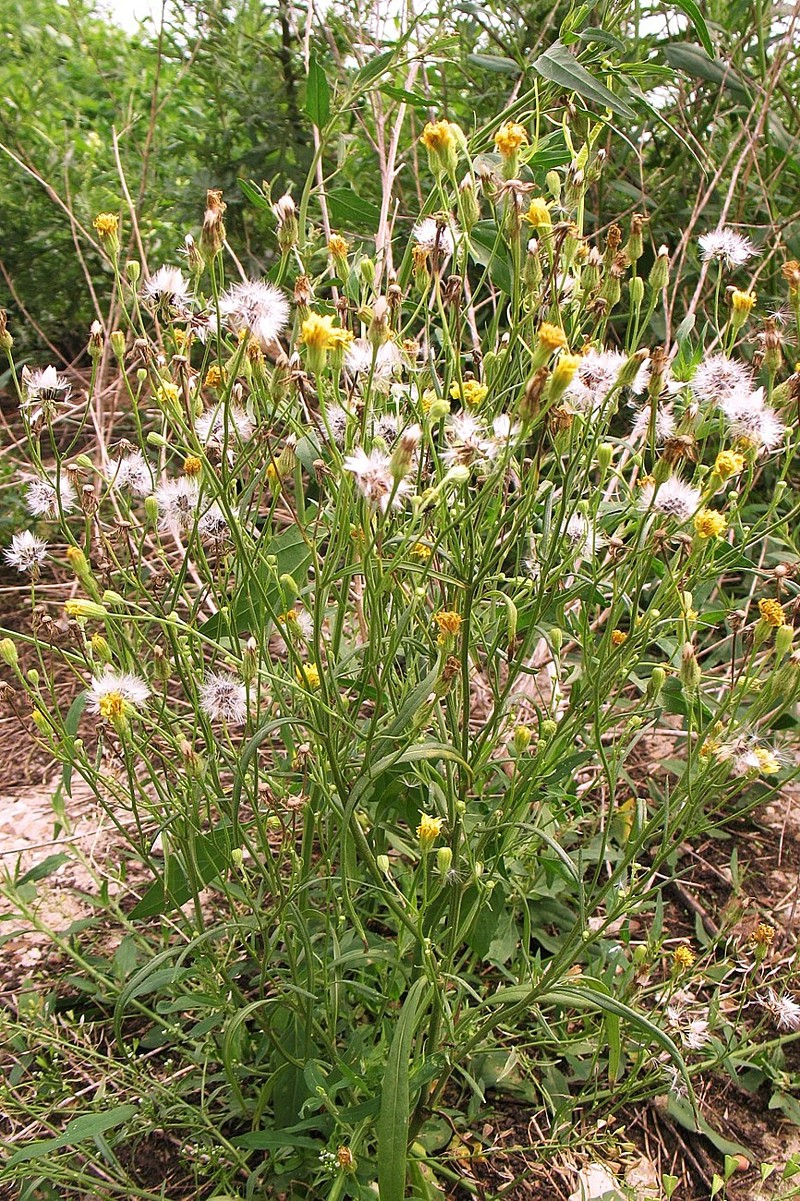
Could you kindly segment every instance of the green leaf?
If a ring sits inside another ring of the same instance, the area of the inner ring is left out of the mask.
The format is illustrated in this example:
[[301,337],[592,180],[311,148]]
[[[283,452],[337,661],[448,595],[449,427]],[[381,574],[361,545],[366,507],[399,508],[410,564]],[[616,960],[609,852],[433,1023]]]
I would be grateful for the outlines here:
[[[173,854],[167,863],[166,878],[158,878],[128,915],[134,920],[160,915],[183,904],[192,897],[194,889],[187,873],[177,856]],[[195,837],[193,850],[198,888],[207,886],[225,870],[230,861],[231,843],[230,826],[226,824]]]
[[692,76],[725,88],[743,101],[750,101],[750,93],[742,79],[730,66],[720,59],[710,57],[701,46],[683,43],[667,43],[661,47],[669,65]]
[[377,1142],[378,1181],[381,1201],[404,1201],[406,1180],[410,1106],[409,1073],[410,1054],[415,1031],[419,1021],[423,995],[428,987],[428,981],[421,977],[411,987],[402,1008],[389,1053],[383,1083],[380,1115],[376,1126]]
[[22,885],[35,882],[47,877],[55,871],[63,864],[69,861],[69,855],[62,853],[58,853],[47,857],[40,863],[36,865],[28,871],[17,881],[17,885]]
[[367,230],[374,235],[380,220],[380,208],[371,202],[362,199],[350,188],[334,188],[329,191],[327,195],[330,216],[332,225],[338,228],[348,230]]
[[125,1104],[102,1112],[85,1114],[72,1119],[59,1136],[34,1142],[14,1153],[6,1163],[6,1169],[17,1164],[43,1158],[55,1151],[68,1146],[74,1146],[88,1139],[97,1137],[118,1126],[127,1122],[137,1114],[137,1107],[131,1104]]
[[395,54],[395,47],[381,53],[374,59],[363,66],[358,72],[355,78],[356,85],[366,85],[386,71],[391,64]]
[[393,99],[406,103],[415,107],[427,110],[429,106],[429,101],[426,97],[419,93],[412,92],[402,88],[387,84],[382,84],[378,90],[383,94]]
[[305,111],[315,126],[320,129],[327,125],[330,115],[330,87],[324,70],[316,58],[311,56],[307,82]]
[[713,57],[714,51],[706,22],[697,4],[692,0],[674,0],[675,4],[691,21],[704,49],[709,57]]
[[560,41],[556,41],[552,46],[535,60],[532,66],[539,75],[563,88],[580,96],[584,99],[632,120],[636,120],[636,114],[632,107],[622,98],[616,95],[600,82],[574,58]]
[[474,53],[467,56],[467,60],[470,64],[489,71],[511,75],[518,76],[522,73],[522,69],[516,61],[508,57],[496,55]]
[[[65,720],[65,731],[71,742],[77,735],[79,722],[88,699],[88,691],[84,690],[75,698],[70,707]],[[71,785],[73,770],[73,763],[69,761],[64,763],[62,774],[62,782],[67,795],[71,795]]]

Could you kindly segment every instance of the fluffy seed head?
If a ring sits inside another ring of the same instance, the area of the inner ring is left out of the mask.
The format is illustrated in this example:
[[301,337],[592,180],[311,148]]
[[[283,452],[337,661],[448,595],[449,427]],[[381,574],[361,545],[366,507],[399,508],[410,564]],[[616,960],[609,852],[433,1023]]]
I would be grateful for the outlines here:
[[230,725],[243,724],[247,716],[247,690],[242,681],[229,672],[208,673],[199,691],[201,709],[211,721],[221,720]]

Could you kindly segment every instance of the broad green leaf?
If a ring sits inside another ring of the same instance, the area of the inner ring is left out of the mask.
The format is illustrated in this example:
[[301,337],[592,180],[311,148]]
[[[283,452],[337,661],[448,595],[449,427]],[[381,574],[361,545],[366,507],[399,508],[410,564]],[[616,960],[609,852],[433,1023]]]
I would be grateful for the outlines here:
[[419,93],[411,92],[399,87],[393,86],[388,84],[384,84],[379,87],[379,91],[390,98],[409,104],[415,107],[427,110],[430,102],[426,97]]
[[310,60],[307,82],[305,111],[313,123],[320,129],[327,125],[330,115],[330,87],[324,70],[316,58],[312,56]]
[[574,58],[559,40],[532,63],[533,69],[544,78],[596,105],[610,110],[631,120],[636,120],[636,113],[625,99],[613,93]]
[[332,225],[338,229],[360,231],[367,229],[374,237],[380,218],[380,208],[372,202],[362,199],[350,188],[333,188],[327,194],[328,205]]
[[34,1142],[14,1153],[4,1166],[8,1168],[20,1163],[41,1159],[64,1147],[73,1146],[92,1138],[102,1135],[110,1130],[127,1122],[137,1114],[137,1106],[127,1103],[102,1112],[85,1114],[72,1119],[59,1136]]
[[[158,878],[133,909],[129,915],[133,920],[160,915],[185,903],[193,894],[194,889],[187,873],[177,856],[173,854],[168,860],[165,878]],[[207,886],[225,870],[230,861],[231,841],[230,826],[224,825],[196,837],[193,846],[198,888]]]
[[419,1021],[423,995],[428,987],[428,981],[421,977],[411,987],[402,1008],[389,1052],[382,1090],[381,1108],[376,1128],[377,1144],[378,1181],[381,1201],[404,1201],[406,1180],[410,1106],[409,1074],[411,1049],[415,1031]]

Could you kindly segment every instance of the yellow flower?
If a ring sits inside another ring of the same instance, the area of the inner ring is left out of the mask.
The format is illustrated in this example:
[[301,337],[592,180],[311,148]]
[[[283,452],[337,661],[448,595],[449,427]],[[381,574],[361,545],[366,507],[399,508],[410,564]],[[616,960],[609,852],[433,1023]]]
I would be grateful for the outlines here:
[[101,239],[106,240],[111,240],[117,237],[119,230],[119,218],[117,214],[106,212],[101,212],[94,218],[93,225]]
[[524,215],[525,220],[529,222],[535,229],[549,228],[553,225],[550,210],[546,201],[541,198],[535,198],[531,200],[528,210]]
[[108,616],[108,611],[105,607],[94,601],[79,599],[66,600],[64,607],[67,616],[80,620],[94,619],[101,620]]
[[734,289],[731,295],[731,303],[734,313],[739,315],[743,318],[747,317],[751,311],[756,301],[756,295],[751,292],[743,292],[738,289]]
[[416,831],[422,851],[427,851],[439,836],[444,823],[442,818],[428,815],[423,813]]
[[330,238],[328,244],[328,251],[333,258],[346,258],[349,248],[349,244],[345,238],[337,234],[333,234]]
[[775,753],[768,748],[764,747],[756,747],[753,752],[758,762],[759,770],[766,775],[770,775],[777,774],[780,770],[780,763]]
[[548,395],[551,402],[558,401],[563,395],[568,385],[573,380],[581,361],[580,356],[571,354],[565,351],[559,357],[551,375]]
[[353,334],[333,324],[335,319],[332,315],[323,315],[312,312],[307,319],[303,321],[299,341],[310,348],[326,351],[333,350],[346,345],[353,340]]
[[688,945],[682,944],[675,949],[672,956],[673,966],[674,970],[679,971],[687,971],[694,965],[696,957],[693,951]]
[[776,932],[774,927],[766,923],[760,923],[752,934],[749,941],[758,948],[765,950],[772,944],[775,938]]
[[458,161],[458,144],[464,139],[458,126],[446,120],[426,123],[420,139],[428,152],[430,169],[436,174],[449,173],[454,172]]
[[611,641],[613,646],[618,647],[622,646],[627,641],[628,635],[627,633],[619,629],[614,629],[611,633]]
[[444,610],[438,612],[433,615],[433,620],[439,628],[440,632],[438,638],[439,645],[444,645],[448,637],[455,637],[459,634],[463,618],[457,612]]
[[190,455],[185,458],[183,466],[183,471],[186,476],[193,477],[198,476],[202,471],[202,462],[200,458],[194,455]]
[[514,156],[522,145],[528,144],[529,139],[526,129],[521,124],[514,122],[505,122],[495,134],[494,140],[497,151],[505,158],[510,158]]
[[409,553],[411,557],[423,562],[429,561],[432,556],[432,549],[424,543],[416,542],[410,548]]
[[714,471],[723,481],[732,476],[740,474],[745,465],[745,460],[744,456],[736,452],[726,450],[719,453],[716,458],[714,466]]
[[488,387],[475,380],[467,380],[461,385],[454,383],[451,388],[450,395],[453,399],[458,400],[463,397],[463,402],[470,407],[477,407],[485,400],[488,393]]
[[704,508],[697,513],[694,518],[694,527],[699,537],[705,539],[722,536],[727,524],[724,514],[711,509]]
[[98,703],[99,713],[103,718],[112,722],[119,719],[124,716],[125,708],[125,702],[121,693],[116,691],[111,691],[101,697]]
[[180,392],[178,386],[170,382],[164,382],[156,391],[155,398],[158,403],[165,407],[171,407],[177,405],[180,399]]
[[567,340],[566,336],[561,328],[546,322],[540,325],[538,332],[538,339],[539,345],[546,349],[551,353],[557,349],[565,348],[567,344]]
[[421,399],[421,406],[423,413],[430,416],[432,421],[437,421],[448,415],[450,411],[450,402],[445,396],[439,397],[434,389],[424,389]]
[[759,602],[758,606],[761,618],[769,627],[778,628],[786,624],[784,612],[780,602],[771,598],[762,598]]
[[304,665],[296,667],[295,672],[298,683],[305,686],[311,690],[314,690],[320,687],[321,679],[318,667],[314,664],[304,664]]

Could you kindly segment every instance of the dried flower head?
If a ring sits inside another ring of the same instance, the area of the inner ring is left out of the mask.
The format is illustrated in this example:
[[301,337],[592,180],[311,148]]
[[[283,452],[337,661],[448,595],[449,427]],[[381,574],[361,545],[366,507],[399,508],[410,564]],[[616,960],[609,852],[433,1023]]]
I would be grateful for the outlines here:
[[30,531],[27,530],[13,535],[10,546],[4,550],[4,557],[9,566],[14,567],[21,573],[29,572],[38,575],[38,571],[46,556],[48,544]]
[[724,226],[701,236],[698,240],[701,250],[702,261],[722,261],[730,268],[742,266],[760,253],[748,237],[740,234],[734,230]]
[[637,500],[638,507],[645,512],[652,509],[677,520],[682,523],[688,521],[698,509],[701,499],[701,491],[676,476],[671,476],[661,484],[647,483],[640,489]]
[[266,349],[270,348],[285,329],[289,318],[289,303],[286,295],[272,284],[262,281],[247,281],[233,286],[220,296],[219,311],[234,334],[250,333]]
[[221,720],[229,725],[243,724],[247,717],[247,688],[241,680],[230,672],[208,673],[199,689],[200,705],[202,710],[211,721]]
[[74,487],[66,476],[62,475],[59,479],[35,477],[28,482],[26,490],[26,505],[30,513],[35,516],[57,518],[61,512],[68,513],[74,509],[77,501],[77,495]]
[[158,305],[168,306],[181,312],[188,307],[191,296],[190,286],[180,269],[174,266],[165,265],[160,268],[151,276],[147,279],[142,288],[143,297],[148,301]]
[[800,1004],[787,994],[779,995],[774,988],[768,987],[765,993],[757,995],[756,1000],[768,1013],[779,1030],[795,1031],[800,1029]]

